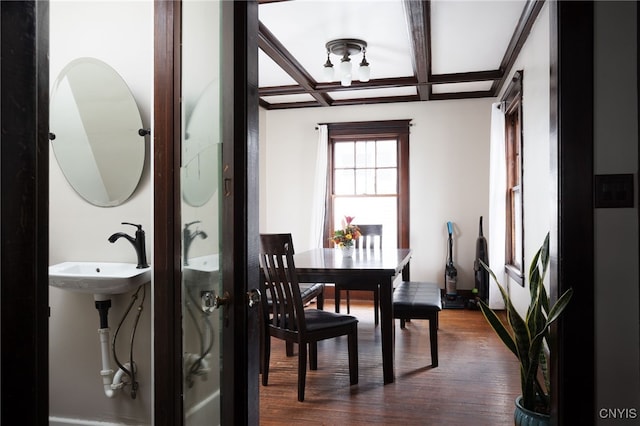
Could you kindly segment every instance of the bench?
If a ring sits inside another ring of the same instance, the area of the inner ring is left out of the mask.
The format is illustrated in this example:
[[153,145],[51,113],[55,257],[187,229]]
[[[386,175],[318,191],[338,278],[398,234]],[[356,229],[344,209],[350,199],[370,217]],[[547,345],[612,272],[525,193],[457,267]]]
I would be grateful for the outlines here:
[[413,319],[424,319],[429,320],[429,327],[431,354],[432,366],[437,368],[438,364],[437,333],[438,325],[438,313],[442,310],[441,293],[439,286],[434,283],[424,282],[402,281],[395,289],[393,295],[393,306],[394,318],[401,319],[400,326],[404,330],[406,321]]

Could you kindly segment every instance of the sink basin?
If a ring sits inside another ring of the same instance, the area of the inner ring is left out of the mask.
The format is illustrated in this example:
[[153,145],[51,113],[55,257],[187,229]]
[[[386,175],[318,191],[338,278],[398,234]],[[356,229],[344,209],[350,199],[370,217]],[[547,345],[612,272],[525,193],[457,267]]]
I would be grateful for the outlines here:
[[211,272],[218,271],[219,267],[219,254],[212,254],[210,255],[206,255],[189,259],[189,264],[184,267],[184,269],[188,269],[200,271],[205,272]]
[[219,269],[219,254],[212,254],[191,258],[189,260],[189,264],[183,267],[183,274],[185,281],[191,284],[195,283],[202,284],[208,284],[217,282],[217,278]]
[[107,295],[127,293],[141,285],[151,281],[151,268],[136,269],[137,264],[125,263],[101,262],[77,262],[71,261],[49,266],[49,285],[70,291],[100,295]]

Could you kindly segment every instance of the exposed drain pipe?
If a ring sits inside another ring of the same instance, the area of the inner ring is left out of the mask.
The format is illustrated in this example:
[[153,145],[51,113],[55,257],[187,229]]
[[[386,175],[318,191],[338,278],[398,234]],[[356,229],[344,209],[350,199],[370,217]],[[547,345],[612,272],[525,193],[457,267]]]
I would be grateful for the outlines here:
[[[107,314],[111,304],[111,299],[104,300],[96,300],[95,303],[96,308],[99,312],[100,318],[100,328],[98,332],[100,340],[101,348],[102,368],[99,374],[102,376],[105,395],[109,398],[116,397],[116,391],[124,387],[126,383],[122,381],[122,377],[126,372],[120,367],[112,379],[113,370],[111,367],[111,362],[109,349],[110,341],[110,329],[108,326]],[[127,362],[124,367],[131,370],[131,365]]]
[[113,372],[110,365],[109,346],[109,328],[100,328],[98,331],[100,339],[101,346],[102,362],[102,368],[100,372],[102,377],[105,395],[109,398],[113,398],[115,395],[115,393],[111,386],[112,381],[111,376]]

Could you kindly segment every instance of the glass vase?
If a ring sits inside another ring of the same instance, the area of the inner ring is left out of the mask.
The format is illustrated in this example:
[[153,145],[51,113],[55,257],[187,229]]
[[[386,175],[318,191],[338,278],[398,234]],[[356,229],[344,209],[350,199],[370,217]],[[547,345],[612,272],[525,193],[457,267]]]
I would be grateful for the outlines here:
[[351,246],[342,246],[340,250],[343,258],[352,258],[354,253],[354,247],[353,245]]

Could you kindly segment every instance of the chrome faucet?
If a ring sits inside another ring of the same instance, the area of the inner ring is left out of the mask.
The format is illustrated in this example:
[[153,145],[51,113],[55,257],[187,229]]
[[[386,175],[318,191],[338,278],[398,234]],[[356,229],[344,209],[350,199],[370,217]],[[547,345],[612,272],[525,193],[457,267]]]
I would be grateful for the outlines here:
[[146,258],[145,237],[145,233],[142,229],[142,225],[124,222],[122,224],[135,226],[137,229],[135,234],[135,238],[127,234],[122,232],[118,232],[113,234],[108,238],[109,242],[113,243],[122,237],[126,239],[134,246],[137,255],[138,261],[137,268],[140,269],[149,267]]
[[194,233],[188,228],[194,224],[200,223],[200,221],[193,221],[185,224],[183,231],[183,262],[185,266],[189,266],[188,257],[188,252],[191,244],[196,237],[200,236],[203,239],[205,239],[209,236],[203,231],[196,229]]

